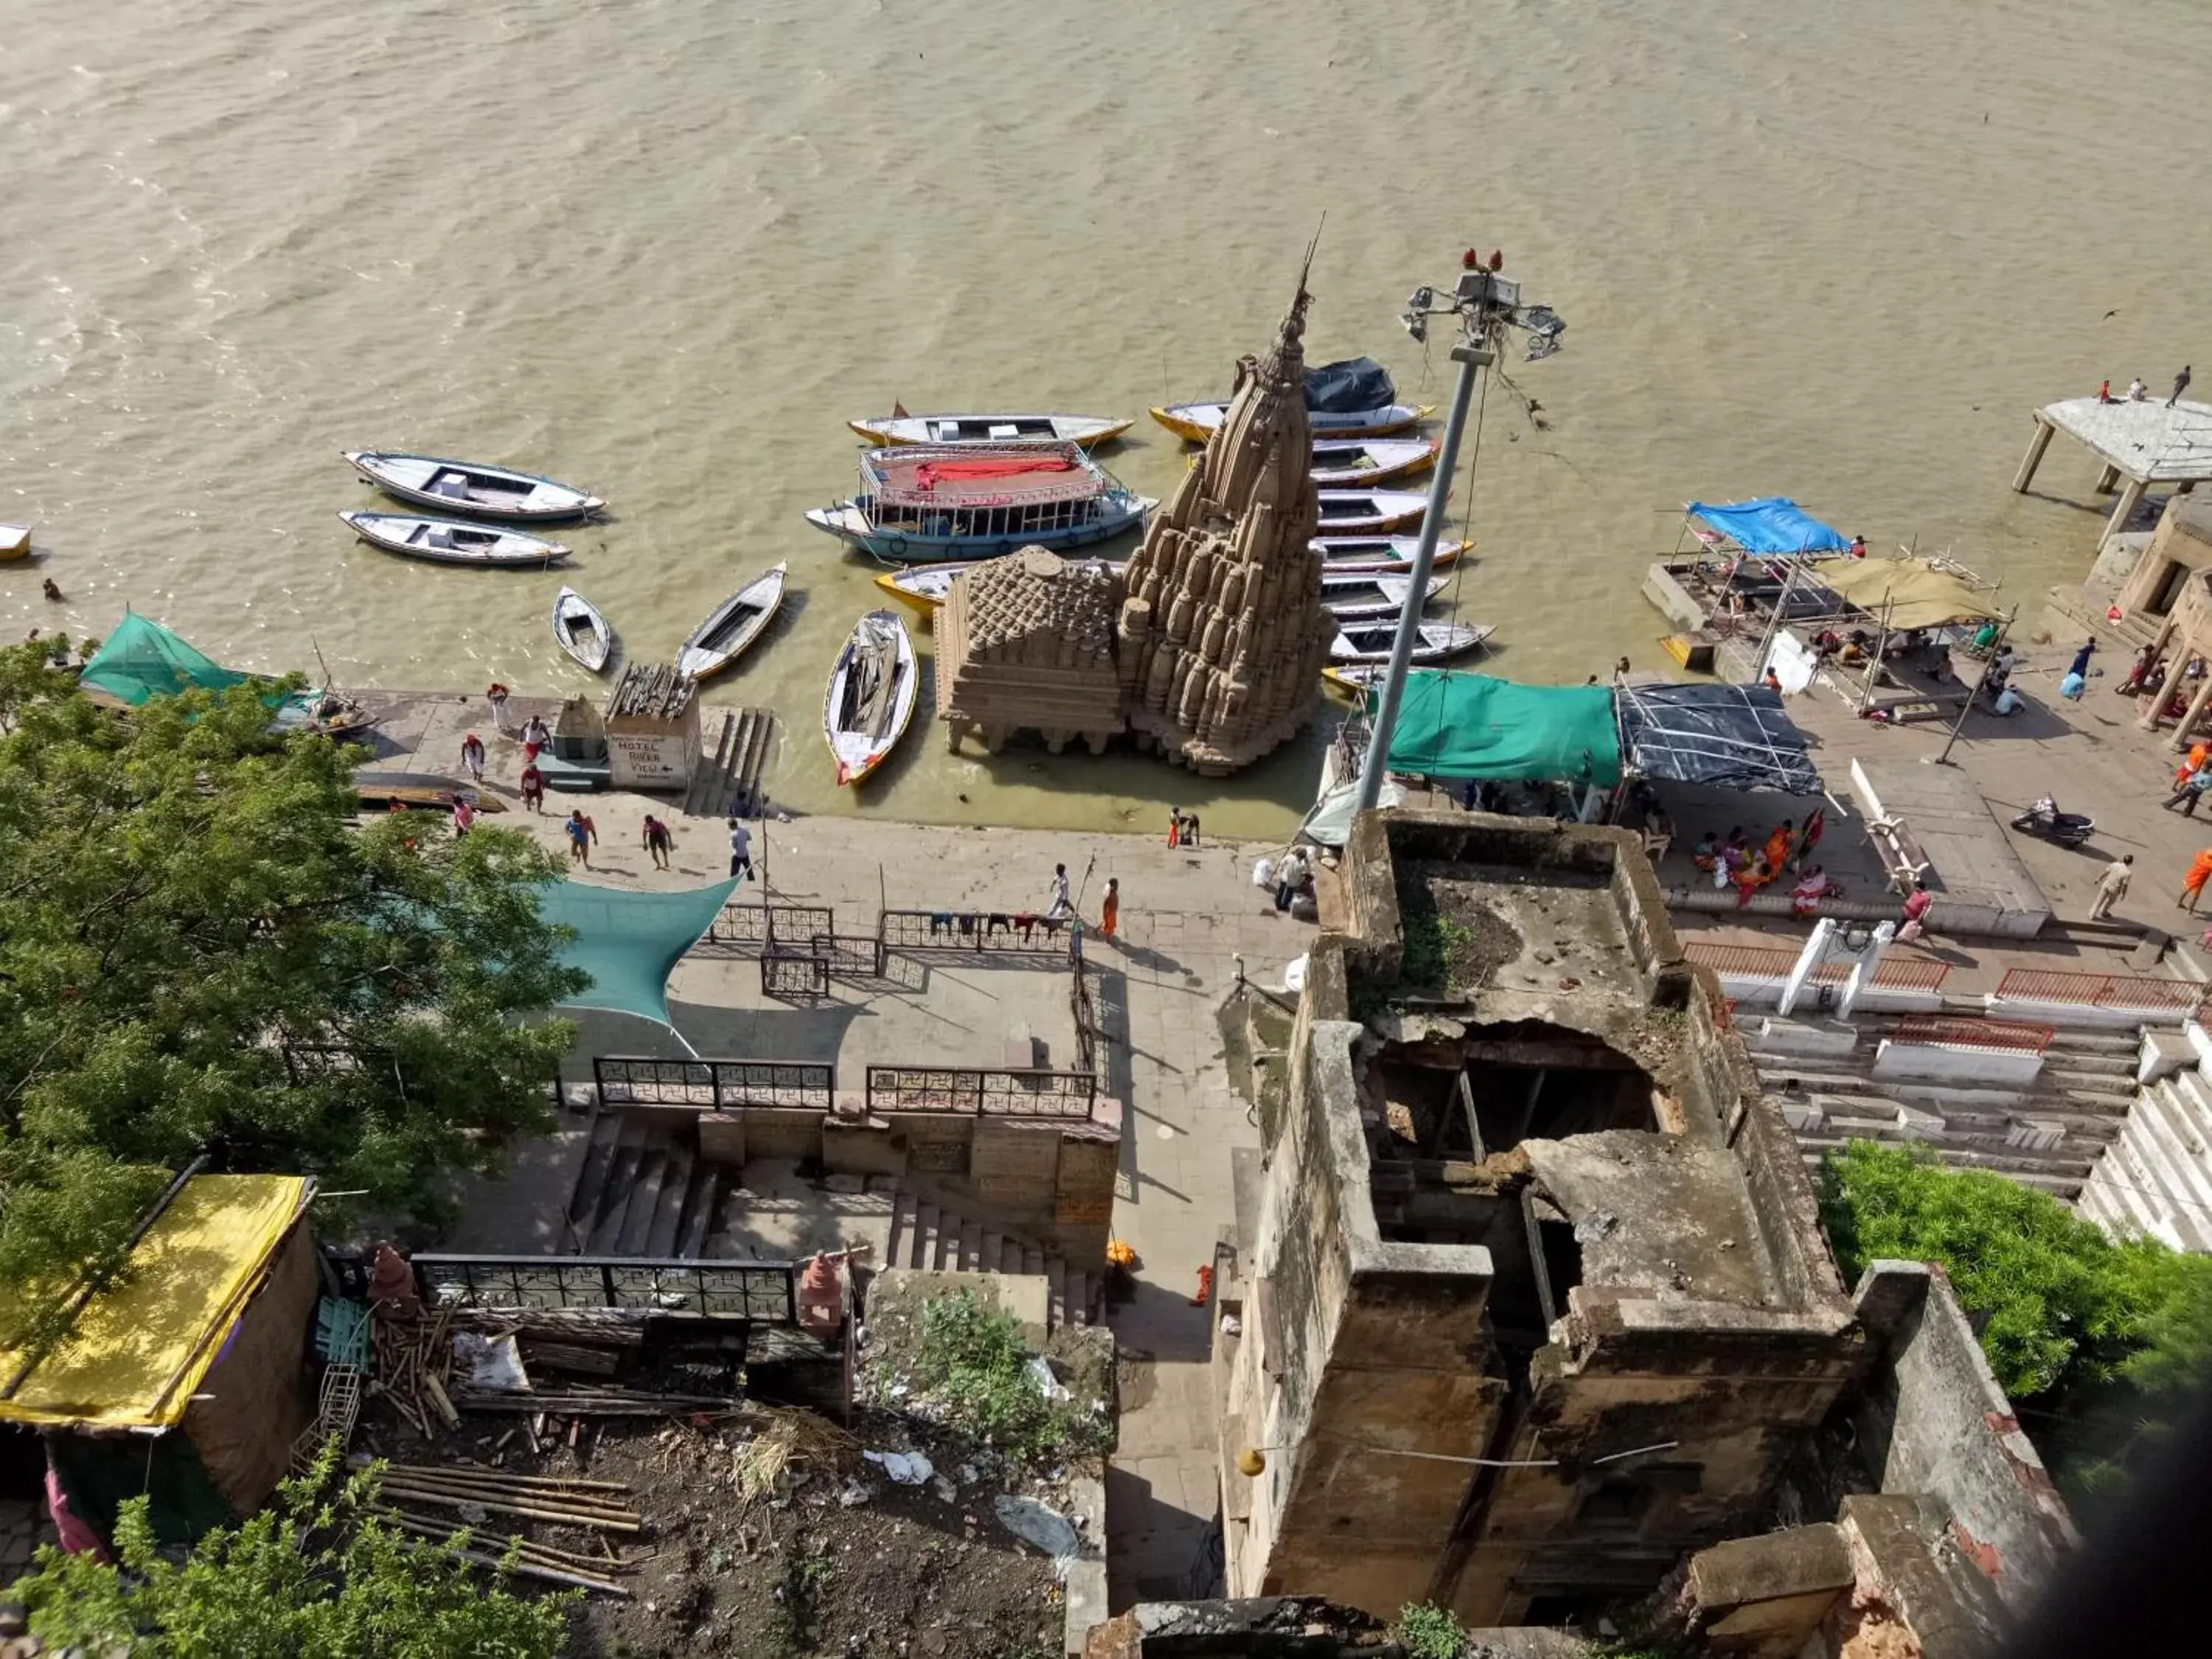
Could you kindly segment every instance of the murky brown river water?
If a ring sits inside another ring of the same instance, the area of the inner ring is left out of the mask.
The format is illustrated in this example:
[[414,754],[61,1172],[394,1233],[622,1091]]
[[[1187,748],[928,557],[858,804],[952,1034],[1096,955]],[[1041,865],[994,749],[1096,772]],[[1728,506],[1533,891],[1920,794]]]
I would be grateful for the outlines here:
[[[343,682],[574,690],[545,623],[559,573],[466,573],[405,562],[353,542],[331,514],[368,500],[336,452],[383,446],[506,461],[590,487],[613,502],[610,521],[577,532],[569,580],[607,610],[630,656],[659,659],[746,574],[788,558],[799,592],[779,631],[709,699],[775,705],[788,726],[773,787],[793,806],[921,819],[1152,827],[1170,799],[1200,805],[1212,830],[1279,830],[1311,795],[1317,740],[1223,786],[1128,757],[951,758],[924,725],[862,804],[838,799],[818,733],[821,684],[874,574],[799,519],[852,485],[848,415],[996,404],[1116,414],[1224,390],[1236,355],[1264,345],[1322,214],[1312,353],[1382,356],[1409,398],[1441,402],[1449,372],[1397,329],[1404,295],[1480,241],[1570,320],[1566,355],[1511,372],[1551,426],[1493,390],[1466,517],[1482,554],[1447,590],[1462,616],[1500,624],[1496,672],[1577,683],[1621,653],[1656,665],[1661,620],[1636,594],[1643,564],[1673,544],[1684,499],[1788,492],[1847,531],[1954,553],[2027,598],[2086,562],[2096,521],[2076,506],[2007,491],[2033,404],[2139,374],[2161,389],[2192,354],[2212,374],[2212,206],[2197,124],[2212,14],[2197,4],[1870,0],[1839,8],[1723,0],[1330,6],[817,1],[328,5],[319,0],[0,0],[0,519],[31,518],[67,611],[39,599],[37,568],[0,571],[0,623],[105,632],[127,602],[240,666],[312,666],[314,644]],[[1150,494],[1172,482],[1180,447],[1148,421],[1107,463]],[[2089,464],[2058,451],[2038,487],[2088,502]]]

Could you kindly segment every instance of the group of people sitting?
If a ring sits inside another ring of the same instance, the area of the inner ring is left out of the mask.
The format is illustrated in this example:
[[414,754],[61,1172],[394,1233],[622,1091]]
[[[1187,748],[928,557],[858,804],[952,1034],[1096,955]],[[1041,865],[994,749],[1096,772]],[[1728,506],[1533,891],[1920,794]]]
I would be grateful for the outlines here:
[[2179,719],[2185,713],[2197,685],[2208,670],[2203,656],[2192,653],[2177,677],[2169,659],[2158,654],[2155,644],[2144,646],[2136,655],[2129,675],[2114,688],[2121,694],[2136,696],[2148,703],[2166,693],[2166,703],[2158,710],[2162,718]]
[[1792,872],[1800,878],[1790,892],[1793,914],[1802,916],[1812,915],[1823,897],[1841,897],[1842,889],[1810,856],[1825,831],[1825,808],[1814,807],[1802,829],[1786,818],[1756,848],[1741,827],[1732,828],[1724,839],[1708,830],[1694,846],[1692,855],[1696,868],[1711,873],[1716,889],[1736,888],[1738,908],[1747,906],[1753,893]]

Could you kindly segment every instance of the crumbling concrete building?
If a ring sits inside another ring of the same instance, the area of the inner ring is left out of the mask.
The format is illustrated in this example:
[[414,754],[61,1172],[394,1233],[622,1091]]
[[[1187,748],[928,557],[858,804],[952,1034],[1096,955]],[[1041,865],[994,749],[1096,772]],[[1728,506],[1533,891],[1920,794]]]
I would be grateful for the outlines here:
[[1407,1601],[1434,1600],[1473,1626],[1553,1622],[1652,1589],[1686,1554],[1763,1525],[1791,1466],[1875,1354],[1818,1230],[1814,1198],[1789,1130],[1762,1093],[1709,974],[1683,961],[1648,864],[1626,833],[1550,822],[1398,812],[1365,814],[1353,828],[1341,872],[1349,926],[1312,950],[1290,1050],[1288,1085],[1255,1192],[1243,1195],[1218,1344],[1227,1593],[1317,1595],[1388,1617]]

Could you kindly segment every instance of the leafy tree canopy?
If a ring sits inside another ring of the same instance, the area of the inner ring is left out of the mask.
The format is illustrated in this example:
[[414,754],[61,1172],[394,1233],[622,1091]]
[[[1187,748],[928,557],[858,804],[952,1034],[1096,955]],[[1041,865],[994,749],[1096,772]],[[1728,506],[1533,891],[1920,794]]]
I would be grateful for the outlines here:
[[251,685],[152,702],[125,716],[95,706],[33,645],[0,649],[0,1283],[52,1286],[109,1259],[167,1172],[206,1152],[217,1170],[309,1173],[380,1209],[435,1216],[448,1171],[489,1167],[504,1137],[550,1126],[549,1085],[573,1035],[564,1021],[521,1022],[579,988],[583,976],[558,963],[559,935],[539,917],[533,890],[560,872],[556,861],[522,833],[481,829],[457,840],[439,823],[391,816],[356,826],[351,754],[319,735],[271,736],[263,692]]
[[[374,1513],[374,1471],[353,1475],[332,1503],[317,1504],[333,1459],[327,1454],[313,1476],[285,1485],[277,1503],[236,1528],[205,1535],[179,1564],[157,1547],[143,1497],[123,1504],[116,1532],[116,1563],[43,1548],[34,1571],[9,1592],[28,1609],[32,1629],[50,1651],[130,1654],[136,1659],[556,1659],[567,1643],[565,1609],[574,1593],[529,1598],[513,1594],[504,1576],[486,1583],[446,1548],[416,1543]],[[466,1547],[465,1531],[451,1541]]]

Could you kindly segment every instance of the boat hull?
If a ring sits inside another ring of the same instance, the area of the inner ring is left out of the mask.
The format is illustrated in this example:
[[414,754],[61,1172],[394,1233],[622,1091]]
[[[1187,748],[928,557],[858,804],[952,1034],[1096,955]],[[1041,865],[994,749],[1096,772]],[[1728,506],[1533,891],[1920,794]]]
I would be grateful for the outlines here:
[[[1134,420],[1048,414],[984,416],[948,414],[927,416],[875,417],[846,422],[853,432],[871,442],[885,447],[922,444],[993,447],[1026,442],[1073,442],[1087,448],[1115,441],[1130,430]],[[1015,428],[993,434],[992,427]],[[946,423],[957,423],[948,436]]]
[[[878,610],[863,617],[839,653],[824,694],[823,732],[840,787],[862,784],[878,769],[903,738],[912,720],[918,693],[918,665],[910,635],[896,611]],[[864,646],[864,635],[872,623],[887,633],[896,680],[891,690],[887,728],[882,737],[871,738],[840,724],[840,708],[846,689],[847,677]]]
[[[1434,413],[1434,405],[1401,405],[1335,416],[1309,411],[1309,426],[1316,438],[1349,438],[1387,436],[1414,428]],[[1154,406],[1148,411],[1158,423],[1188,441],[1204,444],[1218,427],[1225,404]]]
[[[678,672],[696,684],[722,673],[759,640],[778,613],[787,587],[787,564],[780,562],[721,603],[679,647],[676,665]],[[732,629],[733,612],[744,611],[747,618]],[[725,642],[715,646],[708,641],[722,637]]]
[[[462,521],[395,514],[341,512],[337,515],[362,539],[383,550],[428,562],[478,568],[541,568],[566,558],[570,550],[563,544],[517,531],[495,527],[480,521]],[[437,545],[437,536],[443,536],[450,544]]]
[[832,508],[810,510],[805,516],[810,524],[885,562],[906,564],[976,561],[1003,556],[1033,545],[1058,552],[1094,544],[1141,530],[1147,513],[1158,503],[1149,498],[1133,497],[1123,507],[1077,525],[1015,536],[929,535],[875,529],[865,510],[848,501]]
[[[557,523],[588,519],[605,506],[604,500],[551,479],[512,469],[450,459],[385,452],[340,452],[364,480],[393,498],[447,515],[516,522]],[[453,495],[430,488],[443,474],[467,474],[471,480],[496,488],[497,499]]]
[[574,589],[563,586],[554,602],[551,629],[558,646],[583,668],[594,674],[604,672],[612,651],[612,630],[601,612]]
[[1321,513],[1320,527],[1334,536],[1380,534],[1418,527],[1427,510],[1427,496],[1412,492],[1363,489],[1323,489],[1317,491]]
[[[1409,570],[1414,562],[1418,538],[1344,536],[1316,538],[1309,544],[1322,559],[1324,574],[1392,573]],[[1439,541],[1433,556],[1432,569],[1442,570],[1453,565],[1474,545],[1472,540]]]

